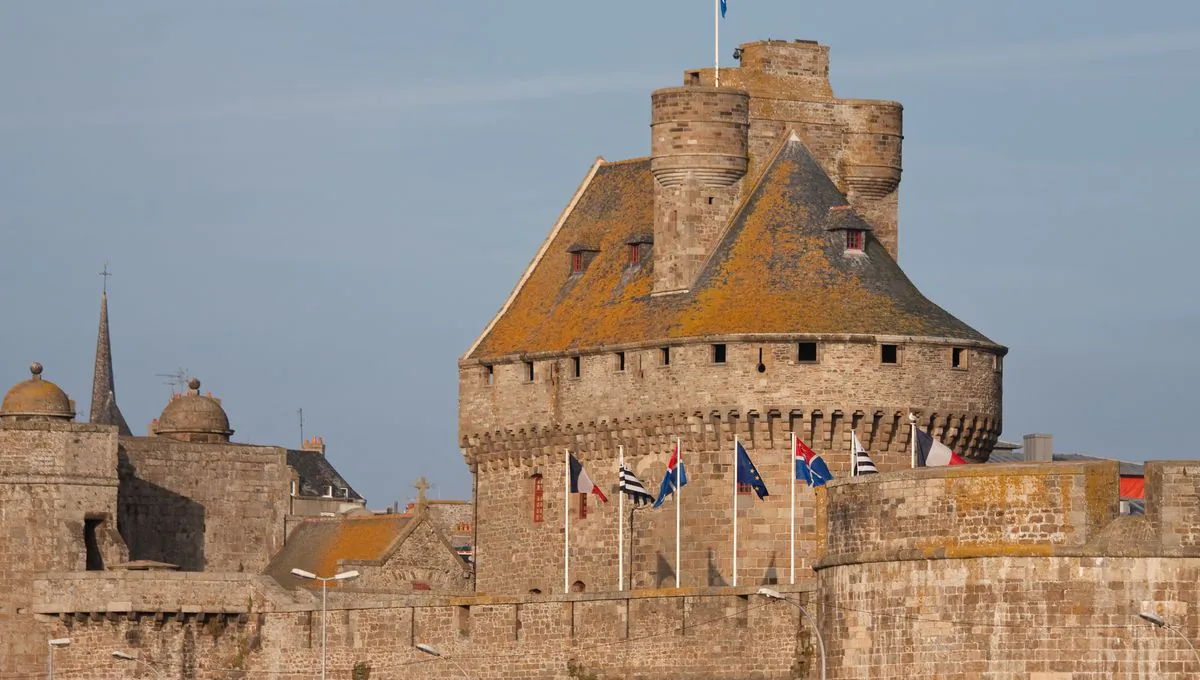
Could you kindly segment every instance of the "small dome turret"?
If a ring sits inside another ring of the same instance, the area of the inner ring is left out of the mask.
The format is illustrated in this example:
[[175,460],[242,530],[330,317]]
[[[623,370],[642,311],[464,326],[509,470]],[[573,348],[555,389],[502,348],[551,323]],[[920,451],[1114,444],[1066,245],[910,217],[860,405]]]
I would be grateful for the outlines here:
[[185,394],[175,396],[165,408],[154,427],[155,434],[177,440],[191,442],[228,442],[233,432],[230,428],[228,418],[218,399],[208,395],[200,395],[200,381],[193,377],[188,381],[189,391]]
[[71,420],[75,417],[74,405],[65,392],[54,383],[42,379],[43,366],[36,362],[30,366],[31,378],[14,386],[8,391],[0,405],[0,421],[37,420]]

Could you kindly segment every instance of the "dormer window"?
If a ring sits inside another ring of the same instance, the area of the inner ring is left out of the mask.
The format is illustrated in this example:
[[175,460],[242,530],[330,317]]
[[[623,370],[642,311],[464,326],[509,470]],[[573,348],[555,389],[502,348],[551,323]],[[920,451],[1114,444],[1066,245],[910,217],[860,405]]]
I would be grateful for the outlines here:
[[864,251],[865,234],[865,230],[850,229],[845,230],[846,242],[846,250],[851,251]]
[[570,253],[571,257],[571,268],[572,274],[578,274],[582,272],[584,263],[583,256],[583,252],[578,251]]

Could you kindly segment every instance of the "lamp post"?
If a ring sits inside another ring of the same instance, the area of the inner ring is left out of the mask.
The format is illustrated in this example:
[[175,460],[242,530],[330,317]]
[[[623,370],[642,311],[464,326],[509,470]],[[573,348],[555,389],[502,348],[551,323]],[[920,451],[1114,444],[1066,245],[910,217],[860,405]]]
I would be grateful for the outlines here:
[[430,645],[423,643],[419,643],[414,646],[420,651],[431,656],[442,658],[447,660],[451,663],[469,680],[472,678],[452,657],[448,657],[444,655],[438,650]]
[[802,605],[787,598],[777,591],[763,587],[757,590],[758,595],[774,600],[778,600],[787,602],[797,607],[804,618],[809,622],[813,629],[817,639],[821,660],[821,679],[825,680],[826,676],[826,653],[822,635],[816,622]]
[[1173,632],[1186,641],[1196,657],[1198,662],[1200,662],[1200,653],[1188,637],[1181,631],[1177,628],[1171,625],[1162,617],[1156,614],[1148,612],[1141,612],[1137,616],[1158,628],[1164,628]]
[[161,679],[162,677],[161,671],[154,665],[144,660],[133,654],[118,650],[110,652],[112,656],[117,659],[141,664],[148,668],[154,673],[155,677]]
[[71,644],[71,638],[57,638],[48,640],[48,679],[53,680],[54,674],[54,656],[55,648],[67,646]]
[[332,581],[345,581],[359,577],[359,572],[354,570],[338,573],[331,577],[320,577],[310,572],[293,567],[291,574],[296,577],[311,580],[320,581],[322,585],[322,641],[321,664],[321,679],[326,680],[326,663],[327,641],[326,629],[327,595],[327,584]]

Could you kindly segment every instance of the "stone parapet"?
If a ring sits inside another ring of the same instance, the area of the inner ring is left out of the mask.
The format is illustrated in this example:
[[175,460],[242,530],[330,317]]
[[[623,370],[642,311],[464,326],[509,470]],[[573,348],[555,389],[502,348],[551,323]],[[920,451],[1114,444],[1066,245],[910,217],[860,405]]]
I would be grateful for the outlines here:
[[985,556],[1079,554],[1119,515],[1119,465],[1114,461],[1080,463],[1018,464],[913,469],[879,476],[836,479],[817,493],[819,559],[814,567],[818,570],[844,564]]

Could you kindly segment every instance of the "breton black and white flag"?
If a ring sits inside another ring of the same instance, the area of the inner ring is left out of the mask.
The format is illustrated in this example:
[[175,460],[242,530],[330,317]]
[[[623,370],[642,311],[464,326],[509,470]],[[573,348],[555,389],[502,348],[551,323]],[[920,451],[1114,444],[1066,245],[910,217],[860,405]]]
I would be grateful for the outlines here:
[[852,432],[853,462],[855,475],[878,474],[878,471],[874,463],[857,438],[856,434]]
[[619,470],[619,488],[620,492],[627,494],[636,506],[648,505],[654,501],[654,496],[648,493],[641,482],[632,471],[622,463]]

